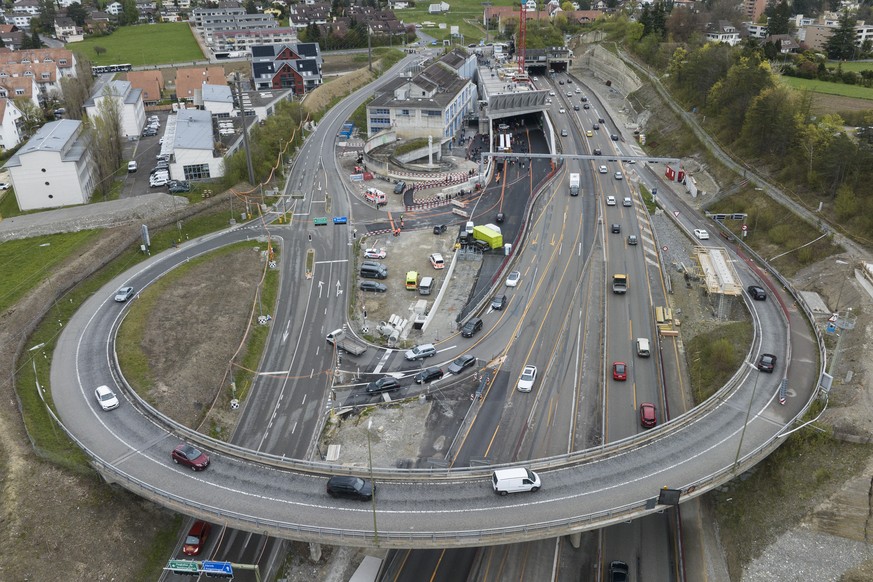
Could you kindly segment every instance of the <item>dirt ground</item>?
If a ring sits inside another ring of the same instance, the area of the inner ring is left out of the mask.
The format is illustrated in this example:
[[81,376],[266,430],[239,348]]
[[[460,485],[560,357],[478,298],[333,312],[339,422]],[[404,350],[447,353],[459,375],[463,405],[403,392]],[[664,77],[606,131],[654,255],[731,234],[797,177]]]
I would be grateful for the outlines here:
[[221,418],[222,434],[228,434],[237,420],[235,412],[217,410],[204,421],[220,390],[229,388],[230,362],[244,338],[245,324],[256,300],[256,289],[264,268],[259,245],[253,242],[250,247],[223,254],[212,260],[207,260],[189,269],[182,279],[184,284],[163,285],[160,291],[160,299],[148,315],[141,345],[157,384],[143,396],[161,412],[190,427],[211,426],[210,421]]

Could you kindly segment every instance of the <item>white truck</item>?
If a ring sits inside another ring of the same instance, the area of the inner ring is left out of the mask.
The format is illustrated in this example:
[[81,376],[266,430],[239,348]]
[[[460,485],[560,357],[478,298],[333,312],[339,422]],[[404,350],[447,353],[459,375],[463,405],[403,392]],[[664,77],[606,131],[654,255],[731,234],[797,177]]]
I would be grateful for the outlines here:
[[334,345],[337,350],[341,350],[346,352],[353,356],[357,356],[362,354],[367,350],[368,345],[347,334],[343,329],[338,329],[327,334],[326,341],[332,345]]
[[569,191],[571,196],[578,196],[580,189],[580,173],[570,173],[569,184]]

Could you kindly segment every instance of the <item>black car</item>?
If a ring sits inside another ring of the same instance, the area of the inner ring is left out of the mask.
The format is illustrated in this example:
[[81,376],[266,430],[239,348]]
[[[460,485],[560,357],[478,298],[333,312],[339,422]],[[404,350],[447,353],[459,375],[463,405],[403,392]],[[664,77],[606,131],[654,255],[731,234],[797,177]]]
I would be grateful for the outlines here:
[[628,235],[627,240],[627,244],[630,245],[637,245],[638,243],[638,239],[636,235]]
[[600,148],[594,148],[593,152],[591,153],[594,155],[602,155],[602,152]]
[[327,481],[326,488],[327,494],[334,498],[341,497],[358,500],[367,501],[371,500],[373,496],[375,488],[372,482],[355,476],[333,476]]
[[590,107],[588,103],[584,103],[586,104],[583,104],[584,109],[590,109]]
[[579,111],[580,109],[579,105],[574,105],[573,107],[574,111]]
[[506,305],[508,300],[506,295],[501,295],[493,298],[491,304],[491,308],[494,310],[503,310]]
[[366,387],[366,393],[376,393],[396,390],[400,388],[400,384],[396,378],[389,376],[385,376],[377,380],[369,383]]
[[765,291],[762,287],[754,285],[748,286],[748,292],[751,297],[755,300],[761,301],[766,300],[767,296]]
[[619,136],[615,134],[611,134],[611,136],[610,136],[612,141],[619,141]]
[[598,118],[598,122],[602,124],[603,123],[605,123],[605,120],[602,118]]
[[428,383],[442,378],[444,374],[441,368],[437,367],[430,367],[421,371],[414,376],[414,382],[417,384]]
[[774,370],[777,359],[776,355],[764,353],[760,355],[757,364],[758,369],[763,372],[772,373]]
[[387,287],[385,284],[379,283],[375,281],[362,281],[360,284],[360,289],[363,291],[375,292],[382,293],[387,291]]
[[619,561],[612,561],[609,565],[609,582],[628,582],[629,569],[626,563]]
[[496,216],[496,222],[499,223],[503,223],[505,219],[505,214],[502,212],[498,212]]
[[476,357],[468,354],[456,358],[448,367],[447,372],[453,374],[458,374],[465,369],[476,364]]
[[479,318],[472,318],[464,325],[461,331],[462,337],[469,338],[473,337],[477,332],[481,330],[483,326],[483,321]]
[[439,235],[445,233],[447,229],[446,225],[442,224],[444,225],[438,225],[433,227],[433,232],[435,235]]
[[169,193],[183,193],[190,192],[191,188],[190,183],[186,181],[177,181],[173,180],[169,182],[168,181]]
[[611,232],[614,233],[620,234],[621,232],[621,225],[614,222],[611,226]]

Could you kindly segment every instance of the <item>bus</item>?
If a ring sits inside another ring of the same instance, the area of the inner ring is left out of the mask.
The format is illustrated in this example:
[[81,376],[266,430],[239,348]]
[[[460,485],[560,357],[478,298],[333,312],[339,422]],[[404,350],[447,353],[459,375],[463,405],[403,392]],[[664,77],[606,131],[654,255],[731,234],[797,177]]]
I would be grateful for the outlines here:
[[113,65],[92,66],[92,74],[96,76],[97,75],[106,73],[123,72],[127,72],[132,70],[132,64],[111,64]]

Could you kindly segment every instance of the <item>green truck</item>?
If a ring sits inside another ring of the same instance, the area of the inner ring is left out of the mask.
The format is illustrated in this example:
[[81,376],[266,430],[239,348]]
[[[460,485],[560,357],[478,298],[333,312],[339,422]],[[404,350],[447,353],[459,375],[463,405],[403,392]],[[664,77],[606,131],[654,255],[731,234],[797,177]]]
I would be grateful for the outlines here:
[[497,249],[503,247],[503,239],[501,233],[493,229],[486,226],[475,226],[473,229],[473,238],[476,240],[481,240],[488,243],[491,249]]

